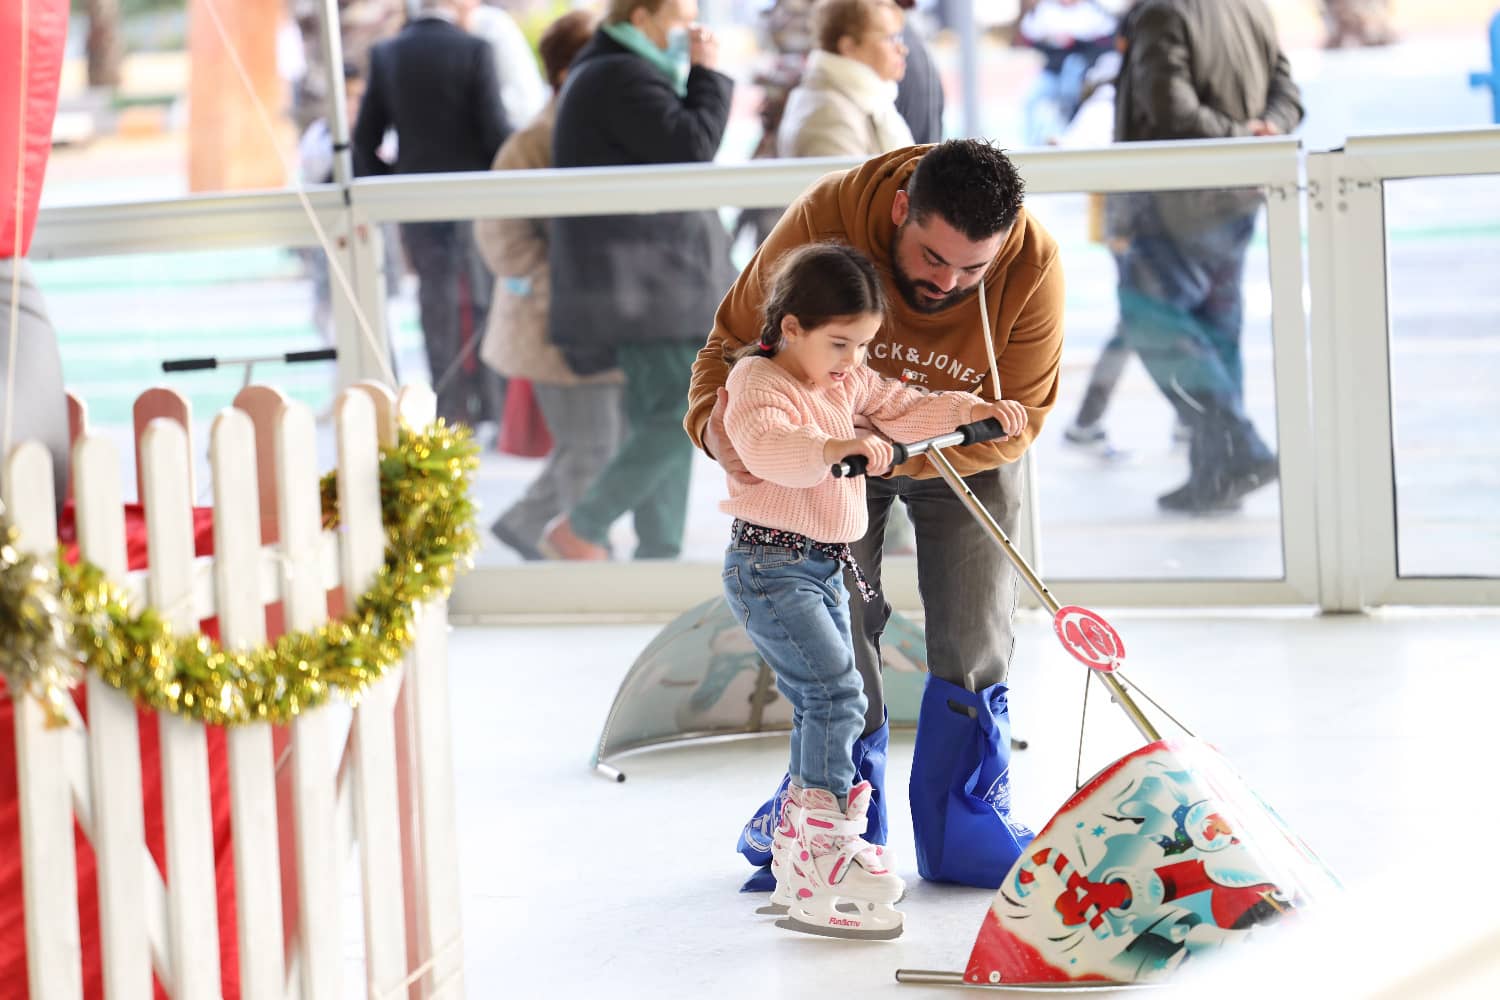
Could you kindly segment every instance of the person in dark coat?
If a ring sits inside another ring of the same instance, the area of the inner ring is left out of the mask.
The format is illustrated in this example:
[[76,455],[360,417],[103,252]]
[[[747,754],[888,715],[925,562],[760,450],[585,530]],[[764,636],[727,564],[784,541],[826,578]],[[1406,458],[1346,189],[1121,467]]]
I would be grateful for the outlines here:
[[[903,40],[907,50],[905,74],[898,83],[896,108],[907,123],[917,144],[935,143],[942,140],[942,119],[944,108],[944,94],[939,71],[915,18],[908,14],[903,24]],[[895,0],[898,6],[909,12],[916,7],[916,0]]]
[[[1235,509],[1244,495],[1277,479],[1277,459],[1245,413],[1240,346],[1243,308],[1242,274],[1263,195],[1258,188],[1127,195],[1125,208],[1114,213],[1128,242],[1120,263],[1120,314],[1125,337],[1191,430],[1188,482],[1157,499],[1162,510],[1206,515]],[[1125,24],[1123,62],[1117,82],[1115,140],[1126,142],[1278,135],[1297,128],[1304,112],[1269,11],[1261,0],[1145,0],[1133,9]]]
[[[356,175],[488,171],[501,144],[513,131],[502,106],[493,53],[488,43],[467,33],[461,24],[478,0],[426,0],[418,14],[394,37],[371,49],[367,89],[352,135],[352,153]],[[402,223],[399,229],[407,257],[418,276],[420,317],[439,417],[453,423],[498,422],[503,389],[499,378],[478,361],[475,349],[484,332],[491,280],[476,249],[469,220]],[[388,128],[394,128],[398,142],[395,164],[387,164],[377,153]]]
[[[722,296],[734,279],[727,232],[714,210],[560,218],[553,220],[549,253],[552,288],[548,333],[576,374],[587,375],[617,366],[625,373],[624,405],[630,430],[622,446],[577,504],[551,524],[539,547],[551,558],[607,559],[607,535],[612,522],[631,511],[638,540],[635,558],[676,558],[682,545],[693,445],[682,433],[692,364]],[[574,61],[559,100],[553,138],[553,160],[558,168],[712,161],[728,122],[733,82],[717,70],[717,41],[707,29],[695,24],[697,0],[613,0],[603,25]]]

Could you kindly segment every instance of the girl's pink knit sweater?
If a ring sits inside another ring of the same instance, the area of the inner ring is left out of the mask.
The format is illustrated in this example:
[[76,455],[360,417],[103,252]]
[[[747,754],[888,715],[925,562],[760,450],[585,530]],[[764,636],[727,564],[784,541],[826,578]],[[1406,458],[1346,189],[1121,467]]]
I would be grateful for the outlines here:
[[750,472],[763,481],[748,486],[729,479],[730,498],[719,505],[724,512],[755,524],[800,533],[820,542],[852,542],[864,536],[868,525],[864,477],[834,478],[822,452],[827,440],[854,438],[853,415],[865,414],[887,437],[900,442],[911,442],[947,433],[969,420],[971,408],[982,400],[966,392],[928,393],[882,377],[866,366],[855,367],[842,385],[826,389],[810,388],[769,358],[751,356],[736,363],[728,374],[725,425],[730,441]]

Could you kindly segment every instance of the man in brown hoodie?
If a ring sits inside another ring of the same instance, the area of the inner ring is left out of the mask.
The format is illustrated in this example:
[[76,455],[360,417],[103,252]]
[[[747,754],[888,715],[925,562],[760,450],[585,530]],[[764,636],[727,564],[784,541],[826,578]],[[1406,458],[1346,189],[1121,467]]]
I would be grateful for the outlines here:
[[[971,489],[1008,531],[1015,532],[1021,499],[1019,460],[1056,400],[1062,343],[1063,277],[1056,242],[1022,207],[1023,183],[1005,154],[981,141],[961,140],[902,149],[820,180],[791,205],[719,306],[713,331],[695,363],[685,426],[690,436],[734,476],[749,477],[723,432],[720,399],[728,370],[727,353],[759,336],[762,305],[777,263],[788,250],[813,242],[834,241],[857,247],[875,261],[890,300],[888,321],[870,348],[866,363],[883,375],[934,390],[961,389],[998,399],[983,338],[981,301],[987,310],[1002,392],[1028,407],[1028,427],[1020,437],[951,450],[950,458]],[[1009,818],[1007,680],[1019,577],[923,456],[868,484],[869,531],[852,549],[871,585],[881,593],[881,547],[886,519],[896,498],[907,505],[915,529],[919,580],[926,616],[929,669],[913,761],[911,789],[919,872],[926,878],[996,888],[1031,834]],[[867,840],[885,842],[883,771],[886,735],[879,642],[891,609],[882,594],[873,603],[850,602],[854,645],[869,704],[865,733],[854,752],[863,776],[878,788]],[[766,862],[780,796],[775,796],[747,826],[740,849],[754,863]]]

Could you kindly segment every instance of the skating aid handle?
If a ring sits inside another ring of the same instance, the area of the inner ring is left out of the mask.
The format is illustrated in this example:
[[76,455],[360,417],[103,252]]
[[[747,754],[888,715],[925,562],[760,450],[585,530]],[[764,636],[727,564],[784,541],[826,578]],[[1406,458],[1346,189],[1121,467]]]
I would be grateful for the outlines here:
[[[1004,439],[1007,435],[997,418],[988,419],[964,425],[947,434],[906,445],[894,443],[892,465],[898,465],[935,447],[946,447],[966,445],[986,441]],[[868,457],[861,454],[848,456],[841,462],[832,466],[831,473],[836,478],[864,475],[868,467]]]
[[222,365],[253,365],[259,363],[278,363],[293,364],[337,359],[337,351],[333,347],[311,350],[290,352],[278,355],[232,358],[218,358],[212,357],[166,360],[162,362],[162,371],[169,372],[216,369]]

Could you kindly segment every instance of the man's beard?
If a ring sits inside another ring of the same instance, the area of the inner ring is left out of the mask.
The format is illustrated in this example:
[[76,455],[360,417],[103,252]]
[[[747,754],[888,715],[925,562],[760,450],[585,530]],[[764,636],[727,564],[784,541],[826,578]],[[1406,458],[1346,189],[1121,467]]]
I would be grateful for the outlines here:
[[[902,268],[900,250],[906,227],[903,225],[897,229],[892,245],[892,279],[902,298],[912,309],[925,314],[933,314],[946,310],[976,292],[977,285],[966,288],[957,287],[945,294],[935,284],[910,277]],[[926,292],[943,297],[935,299],[923,297],[919,292]]]

